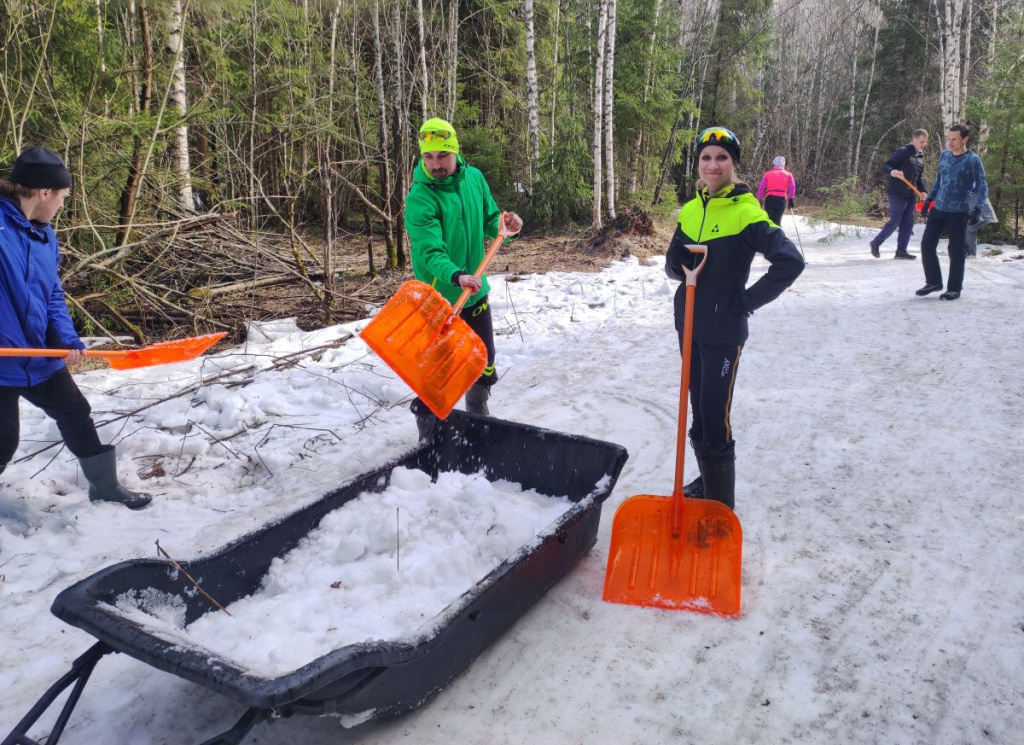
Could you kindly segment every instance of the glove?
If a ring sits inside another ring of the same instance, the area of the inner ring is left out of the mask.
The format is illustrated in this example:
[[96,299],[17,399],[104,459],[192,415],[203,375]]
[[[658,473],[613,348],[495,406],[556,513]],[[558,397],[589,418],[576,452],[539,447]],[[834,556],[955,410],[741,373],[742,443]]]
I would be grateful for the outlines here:
[[794,201],[793,199],[789,199],[788,202],[788,206],[792,211],[795,207],[794,206]]
[[922,217],[927,217],[935,202],[926,200],[924,203],[920,213]]
[[971,227],[977,225],[980,221],[981,215],[981,211],[980,207],[975,207],[971,212],[969,218],[968,223]]
[[736,313],[745,318],[750,317],[752,313],[747,306],[744,300],[744,295],[745,291],[742,290],[730,296],[727,302],[727,306]]

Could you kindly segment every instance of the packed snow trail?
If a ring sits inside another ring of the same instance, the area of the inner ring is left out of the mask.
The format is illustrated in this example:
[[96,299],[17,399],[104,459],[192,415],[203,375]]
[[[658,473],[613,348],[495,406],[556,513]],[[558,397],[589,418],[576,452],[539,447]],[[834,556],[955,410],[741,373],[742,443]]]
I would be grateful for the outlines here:
[[[800,222],[809,267],[789,292],[751,317],[751,335],[740,364],[732,417],[737,444],[737,511],[744,528],[743,616],[736,620],[608,604],[600,601],[613,509],[631,494],[672,492],[680,359],[672,325],[671,292],[659,260],[621,262],[598,274],[554,273],[492,284],[500,379],[490,404],[496,416],[622,443],[631,455],[604,512],[597,546],[575,570],[430,703],[396,720],[345,730],[350,721],[299,716],[256,728],[246,743],[551,743],[893,743],[910,745],[1017,744],[1024,724],[1024,510],[1019,506],[1024,352],[1017,340],[1024,303],[1024,262],[1019,251],[969,261],[962,299],[951,302],[913,296],[924,281],[920,263],[871,258],[866,231]],[[86,503],[66,452],[39,473],[41,457],[9,469],[4,493],[22,512],[21,526],[0,527],[3,658],[0,733],[4,733],[93,640],[47,614],[58,590],[117,560],[151,555],[157,538],[181,560],[204,553],[283,515],[412,446],[416,435],[405,387],[354,339],[300,370],[268,372],[242,388],[221,387],[144,413],[104,437],[125,436],[123,467],[162,453],[167,476],[127,482],[157,493],[152,507],[139,513]],[[119,654],[98,666],[62,743],[199,743],[231,725],[244,707]],[[198,367],[183,365],[130,377],[100,370],[79,377],[96,410],[125,410],[196,378]],[[338,337],[340,328],[304,334],[281,324],[267,326],[267,341],[250,345],[255,361]],[[38,411],[23,407],[23,455],[55,435]],[[231,452],[196,432],[181,435],[189,419],[228,439]]]

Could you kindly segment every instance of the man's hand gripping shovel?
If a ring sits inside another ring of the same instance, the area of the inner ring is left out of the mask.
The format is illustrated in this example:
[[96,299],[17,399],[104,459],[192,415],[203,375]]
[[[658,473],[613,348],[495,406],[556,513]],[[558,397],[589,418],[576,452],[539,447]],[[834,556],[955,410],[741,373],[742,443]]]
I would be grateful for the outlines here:
[[920,213],[925,205],[926,194],[920,191],[907,179],[903,175],[896,177],[908,186],[915,194],[918,200],[915,206],[916,211]]
[[[403,284],[392,298],[363,330],[360,336],[412,389],[434,414],[445,419],[457,402],[483,373],[487,360],[486,348],[482,340],[458,315],[473,291],[465,287],[453,307],[432,287],[416,279]],[[473,275],[480,279],[494,255],[505,240],[518,232],[506,228],[507,213],[503,213],[499,225],[499,231]]]
[[738,519],[730,508],[714,500],[685,498],[683,492],[687,407],[696,280],[707,258],[707,246],[687,245],[690,252],[702,255],[701,261],[693,270],[683,267],[686,279],[686,298],[674,489],[671,497],[639,495],[626,499],[619,507],[614,517],[603,598],[611,602],[734,616],[740,613],[742,530]]

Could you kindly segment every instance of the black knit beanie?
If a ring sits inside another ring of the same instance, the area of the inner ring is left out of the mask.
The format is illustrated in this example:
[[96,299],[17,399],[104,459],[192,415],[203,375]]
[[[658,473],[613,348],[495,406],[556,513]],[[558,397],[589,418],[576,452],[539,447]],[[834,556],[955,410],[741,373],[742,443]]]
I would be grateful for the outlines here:
[[57,154],[45,147],[26,148],[19,156],[14,163],[9,180],[13,183],[29,188],[63,189],[71,187],[71,176],[63,161]]

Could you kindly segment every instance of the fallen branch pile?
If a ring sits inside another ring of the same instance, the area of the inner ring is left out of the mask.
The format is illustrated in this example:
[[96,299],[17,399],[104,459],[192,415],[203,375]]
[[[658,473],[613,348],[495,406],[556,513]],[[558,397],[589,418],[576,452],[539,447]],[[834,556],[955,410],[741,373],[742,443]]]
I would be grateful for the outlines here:
[[63,284],[70,306],[92,335],[116,336],[127,332],[141,345],[171,337],[227,330],[236,342],[249,321],[295,316],[308,327],[323,325],[324,307],[329,304],[333,324],[364,317],[367,304],[378,304],[386,300],[393,282],[369,278],[356,263],[364,248],[347,257],[341,246],[335,245],[335,290],[327,297],[320,255],[297,234],[242,231],[236,224],[235,214],[208,213],[154,226],[146,236],[120,247],[108,247],[86,254],[61,235],[64,264]]

